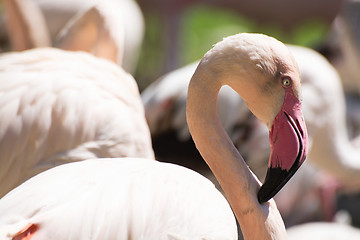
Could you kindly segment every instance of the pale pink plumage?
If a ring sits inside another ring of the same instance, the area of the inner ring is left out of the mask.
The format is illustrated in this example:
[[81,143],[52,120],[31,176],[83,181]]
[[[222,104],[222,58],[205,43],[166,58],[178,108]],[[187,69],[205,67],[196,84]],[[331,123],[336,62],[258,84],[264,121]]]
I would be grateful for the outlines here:
[[96,157],[139,157],[154,158],[148,127],[145,120],[143,107],[135,80],[116,65],[106,60],[102,60],[85,53],[77,53],[54,49],[46,48],[30,50],[20,53],[3,54],[0,58],[0,110],[1,114],[0,125],[0,191],[2,196],[18,184],[30,177],[42,171],[60,164]]
[[[61,1],[43,0],[30,0],[35,4],[46,23],[46,29],[48,36],[35,32],[41,43],[47,42],[47,45],[41,45],[42,47],[47,46],[57,46],[59,39],[62,35],[67,34],[66,32],[72,24],[93,8],[97,8],[101,13],[116,43],[121,51],[117,60],[122,67],[128,72],[132,73],[135,71],[145,30],[144,18],[141,10],[135,0],[101,0],[65,0]],[[0,32],[5,43],[9,34],[4,32],[6,23],[6,12],[0,17]],[[26,9],[29,14],[28,20],[33,22],[36,26],[32,28],[35,31],[39,31],[39,23],[34,20],[39,18],[31,9]],[[93,28],[89,28],[85,30],[92,34]],[[92,40],[85,37],[82,41]],[[94,19],[88,18],[89,22]],[[18,1],[22,4],[25,2]],[[126,58],[122,57],[126,54]],[[10,50],[5,48],[4,50]]]

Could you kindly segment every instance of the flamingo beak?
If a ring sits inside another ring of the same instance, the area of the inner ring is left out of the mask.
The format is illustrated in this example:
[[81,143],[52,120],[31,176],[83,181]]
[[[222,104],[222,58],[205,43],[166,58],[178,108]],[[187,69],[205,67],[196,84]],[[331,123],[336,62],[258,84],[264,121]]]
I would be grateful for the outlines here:
[[265,180],[258,193],[258,199],[259,203],[265,202],[272,198],[289,180],[295,173],[305,160],[307,153],[307,143],[308,139],[306,127],[301,108],[301,103],[290,88],[285,90],[285,94],[283,106],[275,118],[271,129],[269,133],[269,138],[271,151],[267,173]]

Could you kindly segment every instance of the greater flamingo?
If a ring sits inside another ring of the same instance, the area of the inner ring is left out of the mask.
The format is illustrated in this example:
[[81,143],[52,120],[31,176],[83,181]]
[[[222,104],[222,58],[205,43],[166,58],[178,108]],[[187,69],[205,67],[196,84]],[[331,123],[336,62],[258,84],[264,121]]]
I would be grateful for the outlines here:
[[326,43],[318,49],[325,55],[338,71],[342,81],[346,96],[346,101],[348,125],[350,127],[349,134],[351,138],[357,137],[360,133],[360,82],[358,76],[359,76],[360,52],[359,39],[360,41],[359,27],[358,22],[359,24],[360,1],[356,0],[349,0],[344,2],[342,9],[334,21],[330,35]]
[[329,38],[326,44],[319,50],[322,52],[329,58],[329,60],[335,67],[338,71],[340,75],[346,92],[360,95],[360,82],[358,78],[359,72],[358,67],[360,63],[360,54],[359,41],[360,37],[358,24],[359,20],[360,2],[357,0],[346,0],[344,3],[332,26]]
[[[270,199],[289,179],[305,159],[307,150],[307,133],[301,110],[301,89],[299,73],[294,60],[285,46],[273,38],[258,34],[244,34],[230,36],[214,46],[202,59],[190,83],[187,104],[187,118],[192,136],[199,151],[216,176],[222,187],[241,227],[245,239],[286,239],[285,227],[274,201]],[[207,180],[196,173],[172,164],[136,159],[96,159],[59,166],[37,175],[12,191],[0,200],[0,237],[7,239],[35,238],[40,239],[95,239],[99,238],[120,239],[232,239],[236,238],[235,222],[229,207],[221,195]],[[222,128],[216,112],[216,99],[221,86],[228,84],[241,95],[253,113],[269,127],[271,152],[267,178],[262,186],[250,170]]]
[[[347,188],[360,188],[360,149],[353,146],[347,134],[345,98],[338,73],[330,63],[318,53],[310,49],[298,46],[288,45],[299,66],[302,82],[304,99],[303,103],[304,113],[307,123],[310,141],[309,160],[316,165],[338,177]],[[196,68],[196,62],[170,73],[159,79],[145,89],[142,93],[142,98],[145,108],[145,114],[153,137],[155,137],[166,131],[171,129],[176,131],[179,139],[183,141],[190,138],[188,127],[185,120],[186,89],[189,83],[188,79],[194,72]],[[264,176],[266,172],[266,158],[270,151],[268,145],[264,144],[267,132],[263,128],[263,126],[256,123],[256,119],[249,117],[249,111],[244,106],[244,102],[234,92],[227,89],[221,89],[218,101],[218,108],[220,118],[234,143],[248,158],[248,162],[260,176]],[[249,136],[245,142],[238,139],[242,129],[238,126],[250,126],[254,136]]]
[[[342,189],[333,189],[332,199],[324,199],[323,195],[319,194],[321,189],[329,189],[329,183],[326,187],[317,183],[320,175],[316,169],[330,173],[336,178],[340,180],[343,188],[358,191],[360,187],[360,156],[360,149],[352,144],[347,134],[346,112],[345,99],[338,73],[328,61],[318,53],[308,48],[289,45],[288,46],[298,64],[303,88],[303,110],[309,133],[310,145],[307,166],[301,170],[283,190],[276,197],[277,205],[287,225],[301,223],[310,219],[327,219],[332,218],[336,210],[336,192],[341,193]],[[201,172],[216,182],[209,170],[201,164],[201,159],[193,153],[191,161],[187,161],[186,156],[176,157],[178,153],[170,155],[176,148],[176,143],[187,148],[187,152],[191,152],[189,146],[194,147],[190,143],[190,136],[185,116],[186,90],[191,76],[195,71],[197,62],[166,74],[147,87],[141,94],[145,109],[145,113],[153,139],[155,153],[158,159],[174,162]],[[254,173],[262,180],[265,176],[270,149],[266,141],[268,134],[266,128],[253,117],[241,98],[235,92],[228,88],[221,88],[218,99],[218,112],[221,121],[233,142],[243,156]],[[332,209],[324,209],[323,200],[334,203]],[[170,144],[171,150],[163,150],[159,144]],[[178,140],[174,139],[174,135],[168,132],[175,132]],[[303,206],[298,208],[293,206]]]
[[[137,85],[132,76],[110,61],[98,58],[84,52],[66,51],[54,48],[39,48],[22,52],[7,53],[0,56],[0,126],[0,197],[19,184],[34,175],[49,168],[65,163],[96,157],[142,157],[154,159],[149,130],[144,115],[144,110]],[[104,29],[101,21],[97,26],[102,34],[88,36],[95,38],[92,48],[97,54],[109,56],[116,62],[116,55],[112,54],[108,55],[110,49],[111,53],[119,52],[116,44],[110,45],[106,44],[111,40]],[[20,40],[32,42],[28,32],[24,31],[24,37]],[[71,43],[71,39],[76,39],[76,32],[71,32],[72,38],[68,39],[67,44]],[[13,16],[21,22],[23,16]],[[93,8],[92,13],[96,15],[97,11]],[[14,0],[7,3],[16,3]]]

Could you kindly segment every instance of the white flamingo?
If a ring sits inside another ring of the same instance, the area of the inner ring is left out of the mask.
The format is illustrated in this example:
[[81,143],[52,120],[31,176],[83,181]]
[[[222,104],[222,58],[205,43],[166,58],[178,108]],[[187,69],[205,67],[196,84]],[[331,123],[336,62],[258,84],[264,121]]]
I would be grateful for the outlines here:
[[[347,134],[345,102],[340,79],[335,69],[326,59],[316,52],[306,48],[293,46],[288,46],[299,66],[303,89],[303,108],[310,138],[309,160],[296,176],[285,187],[275,198],[280,212],[288,226],[319,218],[328,220],[335,215],[336,193],[342,191],[337,184],[332,186],[338,189],[330,189],[330,184],[325,185],[319,184],[320,175],[317,170],[324,171],[341,180],[342,186],[348,190],[358,191],[360,186],[359,170],[360,158],[360,149],[354,145]],[[142,93],[142,99],[144,103],[146,116],[155,144],[159,136],[169,130],[176,131],[179,141],[190,141],[190,136],[185,118],[186,90],[190,79],[196,68],[196,63],[194,63],[169,73],[159,79],[145,89]],[[270,149],[266,141],[268,133],[265,127],[258,123],[257,119],[253,118],[242,100],[235,92],[228,88],[221,88],[218,99],[218,110],[220,119],[233,142],[245,159],[252,170],[261,180],[265,177]],[[326,189],[327,193],[331,193],[332,199],[324,199],[325,195],[319,193]],[[159,156],[165,161],[172,156],[162,156],[160,151]],[[177,163],[190,166],[187,162],[183,164],[181,158]],[[205,172],[206,176],[212,177],[210,173]],[[328,204],[333,202],[326,208],[324,203]],[[154,146],[156,151],[160,147]]]
[[[40,48],[21,52],[6,53],[0,56],[0,146],[0,197],[22,182],[34,175],[49,168],[65,163],[96,157],[143,157],[154,159],[149,130],[144,115],[144,111],[137,85],[132,76],[110,61],[97,58],[85,52],[74,52],[51,48]],[[109,46],[103,46],[108,42],[100,39],[105,36],[100,35],[92,48],[99,53],[103,51],[108,52]],[[112,52],[118,52],[116,45],[111,45]],[[15,19],[21,20],[21,16],[14,16]],[[24,41],[32,41],[24,37]],[[96,7],[91,11],[95,13]]]
[[359,42],[360,38],[359,31],[359,23],[360,1],[356,0],[349,0],[344,2],[342,9],[336,18],[333,24],[330,36],[327,42],[321,50],[338,71],[342,81],[346,96],[347,115],[349,130],[349,134],[351,138],[357,137],[360,133],[360,83],[359,78],[360,50]]
[[[312,163],[331,173],[342,181],[344,185],[350,188],[360,188],[360,149],[353,146],[347,134],[345,99],[339,76],[334,68],[324,57],[312,50],[306,48],[294,46],[288,46],[298,64],[302,80],[304,100],[303,101],[304,113],[308,127],[311,146],[309,150],[309,158]],[[186,140],[190,137],[185,118],[186,89],[189,83],[188,79],[195,72],[196,64],[191,64],[166,75],[152,84],[142,92],[142,98],[145,108],[146,117],[153,137],[167,130],[172,129],[176,131],[180,140]],[[249,118],[249,113],[242,100],[234,92],[227,89],[221,89],[218,101],[218,111],[225,128],[236,145],[248,158],[247,162],[259,176],[265,176],[267,163],[266,158],[270,151],[264,140],[267,133],[263,127],[256,123],[257,119]],[[241,129],[237,126],[250,126],[252,132],[245,142],[238,139]],[[228,102],[233,103],[227,108]]]
[[358,24],[359,20],[359,10],[360,2],[357,0],[349,0],[344,2],[342,9],[336,18],[332,26],[332,29],[328,44],[330,56],[328,56],[330,61],[338,71],[340,75],[346,92],[355,93],[360,94],[360,82],[358,78],[359,71],[358,67],[360,63],[359,40],[360,37]]
[[[64,42],[59,40],[66,32],[66,36],[74,36],[74,34],[67,34],[66,31],[72,31],[77,32],[78,41],[77,46],[78,50],[86,49],[93,39],[86,36],[96,33],[98,30],[102,34],[111,34],[111,38],[121,51],[117,57],[117,62],[128,72],[134,72],[135,70],[144,34],[144,19],[140,8],[134,0],[107,0],[103,1],[97,0],[66,0],[62,1],[42,0],[15,0],[11,3],[16,3],[21,5],[20,11],[23,11],[30,33],[37,41],[23,45],[16,44],[16,39],[21,39],[15,22],[11,29],[8,30],[8,36],[12,41],[12,50],[22,50],[42,46],[53,46],[65,49]],[[3,13],[4,17],[0,18],[0,28],[5,29],[6,23],[7,10],[5,9]],[[106,26],[102,29],[96,29],[100,21],[104,21],[101,26]],[[96,8],[99,14],[90,10]],[[79,21],[80,17],[84,21]]]
[[[286,239],[284,224],[273,200],[267,202],[288,180],[305,159],[307,146],[307,134],[301,110],[300,94],[301,90],[299,73],[294,60],[285,46],[274,39],[263,35],[253,34],[240,34],[227,38],[213,47],[203,58],[191,80],[187,101],[187,118],[192,136],[199,151],[216,176],[222,187],[241,227],[245,239]],[[95,239],[99,238],[120,239],[231,239],[237,238],[235,222],[230,209],[221,195],[207,180],[196,173],[175,165],[139,159],[97,159],[63,165],[44,172],[31,179],[12,191],[0,200],[0,236],[5,239],[20,239],[24,237],[38,239]],[[267,178],[261,188],[258,180],[251,172],[223,129],[216,113],[216,99],[221,86],[228,84],[241,95],[253,113],[269,127],[271,152]]]

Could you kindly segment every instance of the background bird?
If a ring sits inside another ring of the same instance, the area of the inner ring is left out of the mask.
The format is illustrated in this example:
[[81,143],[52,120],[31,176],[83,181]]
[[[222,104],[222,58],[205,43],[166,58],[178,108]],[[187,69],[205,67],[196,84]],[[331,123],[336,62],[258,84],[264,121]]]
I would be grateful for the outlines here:
[[[0,172],[0,196],[30,177],[49,168],[65,163],[96,157],[139,157],[154,158],[149,131],[144,115],[144,111],[137,85],[133,77],[109,60],[101,59],[84,52],[67,51],[54,48],[36,48],[28,51],[7,53],[0,56],[0,86],[1,98],[0,102],[1,122],[0,140],[1,144],[0,162],[2,166]],[[97,40],[91,48],[99,53],[118,52],[117,45],[108,45],[108,35],[93,35]],[[20,22],[24,19],[22,14],[11,16]],[[98,30],[105,29],[104,22],[99,21]],[[101,11],[97,12],[97,7],[89,10],[101,16]],[[8,5],[16,9],[23,5]],[[31,41],[31,38],[24,38],[24,41]],[[21,13],[21,11],[10,11],[14,13]],[[9,0],[9,4],[16,3]],[[70,39],[76,39],[75,35]]]
[[[2,40],[2,44],[7,43],[8,46],[3,47],[3,51],[10,50],[22,50],[34,47],[54,46],[64,49],[74,50],[74,46],[69,46],[69,42],[67,42],[62,38],[66,37],[71,38],[70,43],[75,46],[77,50],[91,51],[95,53],[95,49],[91,49],[93,42],[100,40],[88,36],[95,35],[107,34],[111,35],[108,44],[116,44],[119,51],[116,60],[127,72],[134,73],[136,68],[145,31],[143,14],[136,1],[130,0],[110,0],[102,1],[94,0],[88,1],[80,0],[72,1],[67,0],[58,2],[43,0],[32,0],[28,1],[16,0],[17,3],[25,8],[20,9],[26,21],[25,26],[29,27],[29,34],[37,41],[27,42],[26,45],[17,44],[17,40],[24,41],[21,37],[18,27],[15,22],[11,23],[7,21],[10,11],[6,9],[6,1],[4,1],[4,8],[0,20],[0,35]],[[96,8],[100,14],[95,13],[90,10]],[[74,33],[66,33],[69,31],[74,31]],[[100,38],[104,41],[106,38]]]

